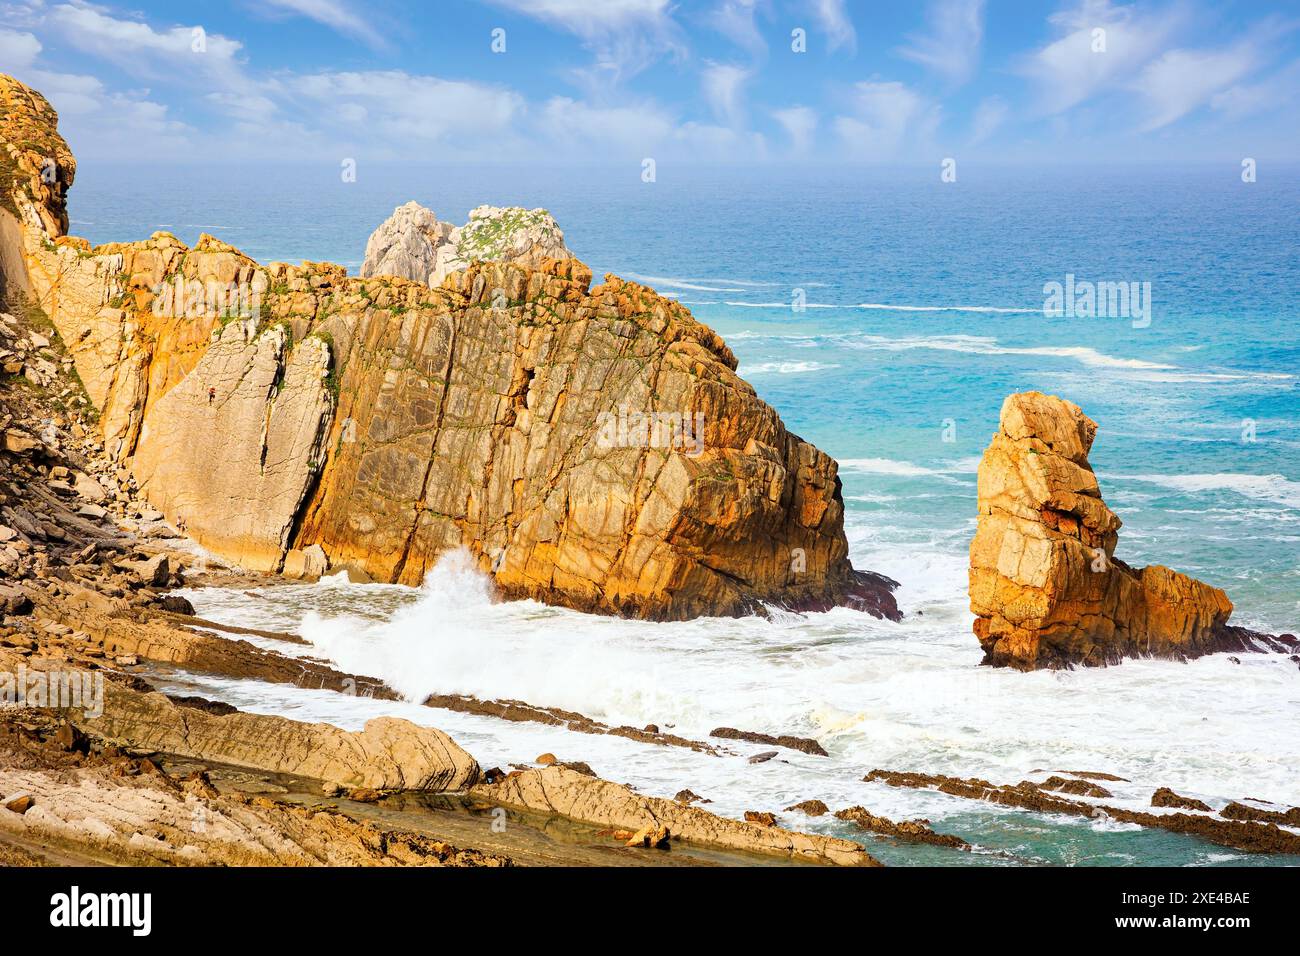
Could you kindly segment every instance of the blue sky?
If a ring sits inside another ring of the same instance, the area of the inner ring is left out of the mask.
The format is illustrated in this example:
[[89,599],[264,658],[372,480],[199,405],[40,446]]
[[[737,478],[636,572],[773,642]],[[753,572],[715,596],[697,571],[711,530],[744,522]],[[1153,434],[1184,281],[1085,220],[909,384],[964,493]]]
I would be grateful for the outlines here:
[[[60,112],[64,133],[82,159],[280,161],[357,159],[432,162],[640,163],[642,159],[724,163],[935,162],[946,156],[993,162],[1294,160],[1300,156],[1300,1],[1239,0],[1152,2],[993,0],[418,0],[259,0],[99,3],[78,0],[0,0],[0,67],[45,93]],[[496,30],[504,31],[504,53],[492,50]],[[803,31],[805,52],[795,52],[795,31]]]

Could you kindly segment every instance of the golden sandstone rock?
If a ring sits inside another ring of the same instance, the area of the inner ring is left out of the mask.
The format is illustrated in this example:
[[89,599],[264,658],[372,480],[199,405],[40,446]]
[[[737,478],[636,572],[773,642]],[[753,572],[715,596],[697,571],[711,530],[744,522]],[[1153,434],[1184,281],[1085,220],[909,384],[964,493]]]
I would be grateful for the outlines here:
[[352,788],[459,791],[476,783],[480,773],[477,761],[441,731],[387,716],[370,719],[361,731],[346,731],[324,723],[304,723],[277,716],[238,712],[217,715],[196,707],[181,706],[159,693],[138,693],[113,684],[104,696],[104,713],[97,717],[71,716],[81,728],[106,739],[126,741],[131,747],[312,778]]
[[[207,549],[253,570],[309,575],[301,555],[319,547],[327,565],[380,581],[418,584],[440,556],[463,547],[503,594],[588,610],[658,619],[748,613],[766,602],[809,610],[845,604],[897,619],[891,580],[853,570],[849,562],[837,465],[830,457],[787,431],[777,414],[736,373],[736,359],[719,336],[672,299],[612,275],[593,288],[590,270],[578,260],[521,257],[526,264],[475,261],[436,288],[396,277],[355,278],[333,264],[261,265],[208,235],[190,249],[170,234],[95,247],[63,236],[62,187],[42,192],[24,178],[13,198],[22,207],[24,279],[66,343],[99,417],[106,449],[133,472],[147,500]],[[26,120],[54,155],[67,155],[47,104],[37,96]],[[4,78],[9,99],[36,96]]]
[[1034,391],[1008,396],[1001,411],[1000,429],[983,455],[978,474],[978,528],[970,549],[970,595],[976,633],[988,664],[1026,669],[1112,663],[1129,656],[1186,657],[1249,645],[1250,632],[1225,625],[1233,606],[1224,591],[1162,566],[1134,569],[1114,557],[1121,520],[1105,504],[1087,457],[1098,427],[1073,403]]

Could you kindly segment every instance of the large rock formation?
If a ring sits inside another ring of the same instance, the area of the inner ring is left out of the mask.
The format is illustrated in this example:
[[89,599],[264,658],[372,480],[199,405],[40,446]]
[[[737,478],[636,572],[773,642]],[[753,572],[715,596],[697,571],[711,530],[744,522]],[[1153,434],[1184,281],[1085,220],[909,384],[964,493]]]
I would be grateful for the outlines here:
[[1113,663],[1126,656],[1188,657],[1220,650],[1250,647],[1251,632],[1225,625],[1233,606],[1223,591],[1165,567],[1132,568],[1114,556],[1121,520],[1102,500],[1098,483],[1087,458],[1098,426],[1075,405],[1054,396],[1030,392],[1008,396],[1002,407],[999,431],[984,454],[978,473],[978,528],[970,549],[970,596],[976,634],[990,664],[1024,669]]
[[[35,202],[26,179],[14,195],[38,211],[24,215],[22,258],[32,294],[62,336],[99,417],[107,450],[134,473],[150,502],[210,550],[258,570],[346,565],[377,580],[417,584],[441,554],[465,547],[503,593],[582,609],[655,618],[747,613],[768,602],[804,609],[848,603],[880,616],[898,617],[889,579],[853,571],[848,559],[837,465],[827,455],[792,434],[736,373],[736,359],[719,336],[671,299],[613,276],[593,287],[589,268],[568,256],[553,220],[542,211],[476,209],[466,227],[448,233],[455,257],[434,258],[435,269],[457,267],[438,288],[399,277],[354,278],[332,264],[261,265],[208,235],[191,249],[166,232],[141,242],[100,245],[62,236],[57,189]],[[43,133],[54,155],[64,149],[51,124]]]
[[459,228],[438,220],[431,210],[411,201],[397,208],[391,217],[379,226],[368,240],[361,272],[362,277],[385,276],[406,278],[434,287],[441,285],[448,275],[479,261],[511,262],[526,267],[537,267],[547,260],[573,258],[553,217],[545,209],[501,208],[483,205],[471,210],[467,224]]
[[57,115],[44,97],[8,76],[0,73],[0,307],[12,306],[18,297],[30,291],[23,260],[25,234],[51,238],[65,235],[68,228],[65,193],[75,179],[76,165],[71,152],[56,130]]

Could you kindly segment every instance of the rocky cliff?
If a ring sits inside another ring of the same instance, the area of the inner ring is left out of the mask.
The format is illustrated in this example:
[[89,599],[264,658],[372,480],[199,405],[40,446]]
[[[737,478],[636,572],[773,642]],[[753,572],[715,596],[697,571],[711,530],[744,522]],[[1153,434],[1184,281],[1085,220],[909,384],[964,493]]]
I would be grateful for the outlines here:
[[1133,569],[1114,556],[1121,520],[1105,503],[1087,457],[1098,428],[1077,406],[1054,396],[1031,392],[1008,396],[1001,410],[1000,429],[983,455],[978,474],[978,528],[970,549],[970,595],[976,633],[988,664],[1026,669],[1111,663],[1130,656],[1190,657],[1226,649],[1252,649],[1252,640],[1268,638],[1226,624],[1234,606],[1223,591],[1163,566]]
[[[503,593],[583,609],[660,619],[750,612],[766,601],[804,609],[846,604],[897,618],[889,579],[853,571],[848,560],[837,466],[831,458],[797,437],[736,373],[736,359],[720,338],[680,304],[613,275],[593,287],[588,267],[568,256],[553,220],[539,211],[475,210],[465,228],[447,231],[455,256],[434,257],[434,271],[467,262],[436,287],[399,277],[355,278],[332,264],[261,265],[210,236],[190,248],[169,234],[97,247],[63,235],[62,190],[72,180],[66,171],[54,186],[17,176],[10,195],[21,210],[23,281],[62,337],[99,415],[105,446],[134,476],[151,502],[201,544],[256,571],[342,565],[379,580],[414,584],[447,551],[465,547]],[[70,161],[47,104],[37,97],[27,114],[41,135],[31,141]]]

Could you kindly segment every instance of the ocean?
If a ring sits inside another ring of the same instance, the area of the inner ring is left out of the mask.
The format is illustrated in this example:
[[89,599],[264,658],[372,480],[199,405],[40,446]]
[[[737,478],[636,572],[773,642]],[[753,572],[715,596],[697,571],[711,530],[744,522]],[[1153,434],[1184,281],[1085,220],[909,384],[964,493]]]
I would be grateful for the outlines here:
[[[1111,668],[1025,674],[982,668],[966,599],[966,551],[976,523],[975,470],[1006,394],[1031,388],[1070,398],[1101,425],[1091,458],[1107,502],[1124,519],[1117,555],[1131,564],[1164,563],[1226,589],[1235,604],[1234,623],[1274,632],[1300,632],[1300,167],[1261,168],[1257,183],[1242,183],[1237,167],[960,168],[957,183],[941,182],[938,168],[674,168],[661,163],[654,183],[632,168],[365,166],[346,184],[335,167],[162,167],[84,164],[71,195],[72,232],[98,242],[137,239],[163,228],[190,242],[208,231],[261,261],[331,260],[358,269],[368,234],[398,205],[413,198],[458,224],[476,204],[544,206],[559,220],[569,246],[595,270],[637,279],[679,299],[728,341],[746,378],[794,431],[840,461],[852,561],[901,581],[899,625],[848,611],[658,625],[594,617],[526,602],[495,604],[483,579],[451,555],[420,589],[325,584],[266,592],[187,591],[202,616],[303,633],[313,654],[387,681],[414,702],[433,692],[512,698],[701,738],[717,725],[817,737],[830,757],[790,753],[749,765],[750,746],[727,758],[296,688],[177,674],[175,682],[247,708],[357,727],[381,712],[444,728],[486,766],[525,762],[548,750],[655,795],[691,788],[727,815],[821,798],[834,809],[856,803],[894,819],[920,817],[977,845],[971,854],[865,838],[868,850],[890,864],[1246,865],[1268,861],[1184,837],[1103,821],[1048,817],[861,781],[871,768],[947,773],[1013,784],[1040,771],[1102,771],[1120,776],[1111,803],[1145,809],[1158,785],[1219,805],[1245,796],[1300,806],[1300,668],[1281,655],[1216,655],[1188,663],[1132,660]],[[1150,292],[1148,316],[1044,316],[1047,284],[1128,282]],[[785,814],[785,823],[861,839],[849,823]]]

